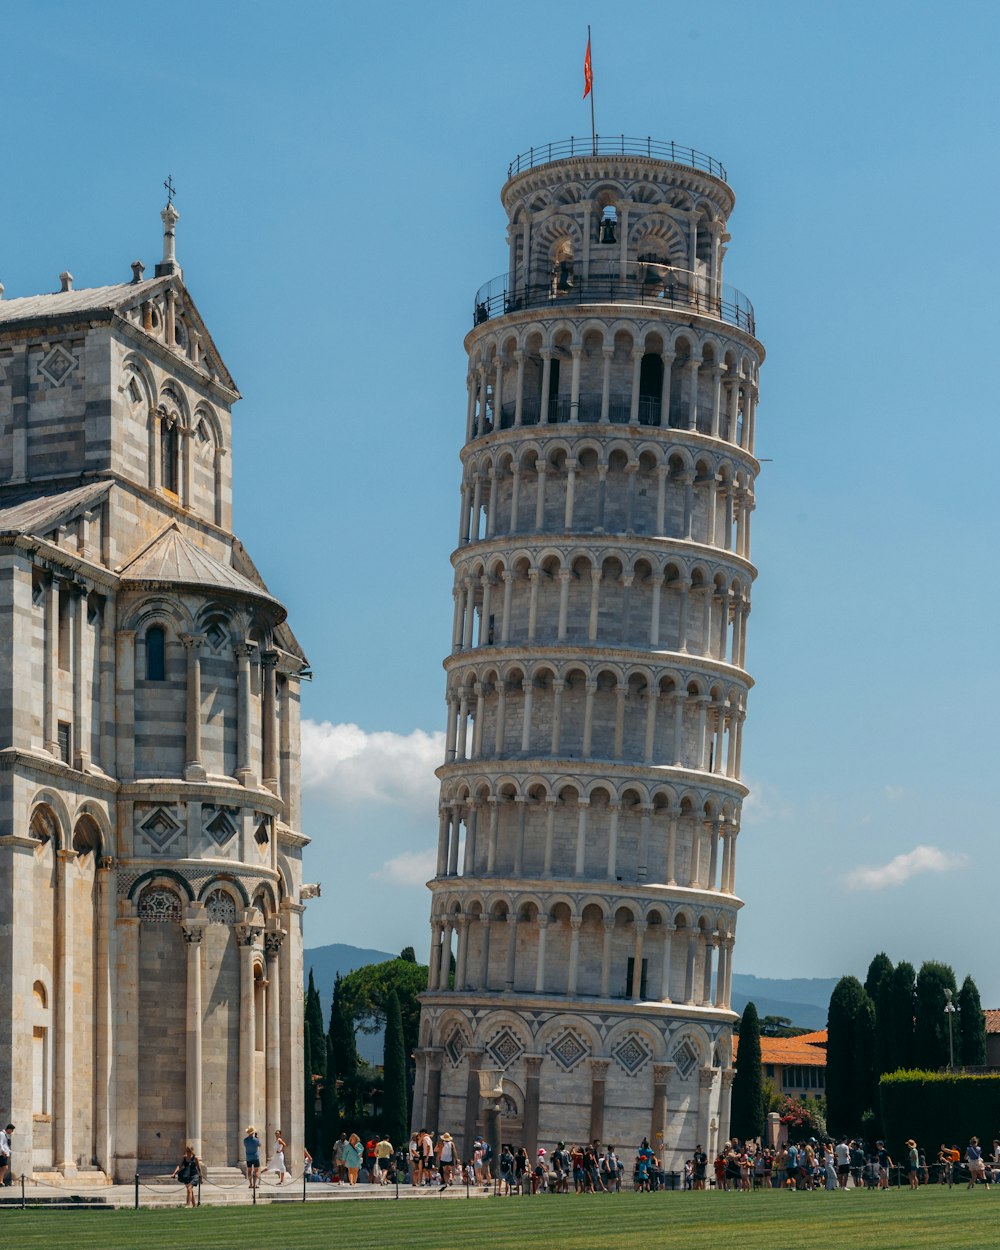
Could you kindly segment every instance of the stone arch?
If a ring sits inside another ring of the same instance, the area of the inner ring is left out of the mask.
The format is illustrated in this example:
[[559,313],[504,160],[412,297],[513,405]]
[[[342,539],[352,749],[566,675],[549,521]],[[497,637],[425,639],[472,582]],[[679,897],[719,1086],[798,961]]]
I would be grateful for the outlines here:
[[64,849],[67,844],[68,831],[72,826],[66,803],[60,794],[47,788],[43,788],[35,793],[29,805],[28,836],[41,843],[51,842],[55,849]]

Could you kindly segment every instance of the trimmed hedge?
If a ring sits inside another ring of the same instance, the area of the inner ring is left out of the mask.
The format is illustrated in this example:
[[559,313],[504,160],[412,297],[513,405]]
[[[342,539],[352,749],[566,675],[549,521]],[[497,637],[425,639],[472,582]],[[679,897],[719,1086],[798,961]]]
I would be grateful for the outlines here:
[[914,1138],[930,1163],[935,1160],[941,1143],[957,1144],[964,1157],[964,1150],[972,1135],[978,1136],[985,1155],[994,1138],[1000,1136],[1000,1075],[941,1074],[936,1072],[903,1070],[881,1076],[879,1089],[886,1144],[890,1154],[897,1163],[906,1161],[905,1140]]

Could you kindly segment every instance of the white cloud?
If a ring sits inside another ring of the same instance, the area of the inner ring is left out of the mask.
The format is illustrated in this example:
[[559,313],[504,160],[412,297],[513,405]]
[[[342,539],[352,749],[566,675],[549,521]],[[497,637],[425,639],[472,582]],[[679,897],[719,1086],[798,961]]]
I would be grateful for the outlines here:
[[896,856],[885,865],[861,867],[845,875],[845,883],[852,889],[879,889],[903,884],[912,877],[920,874],[945,872],[964,866],[969,858],[961,853],[947,853],[935,847],[920,845],[910,851]]
[[307,719],[302,722],[302,781],[304,790],[308,795],[333,804],[374,803],[395,806],[428,815],[436,823],[438,782],[433,772],[444,760],[445,738],[443,733],[430,733],[417,729],[406,735],[385,731],[368,733],[355,724],[318,723]]
[[890,784],[886,784],[883,789],[885,797],[892,802],[898,802],[903,798],[906,792],[904,788],[900,786]]
[[428,880],[434,877],[436,868],[436,853],[434,849],[428,849],[424,851],[412,852],[404,852],[387,861],[381,868],[370,874],[371,878],[393,885],[410,886],[424,886]]

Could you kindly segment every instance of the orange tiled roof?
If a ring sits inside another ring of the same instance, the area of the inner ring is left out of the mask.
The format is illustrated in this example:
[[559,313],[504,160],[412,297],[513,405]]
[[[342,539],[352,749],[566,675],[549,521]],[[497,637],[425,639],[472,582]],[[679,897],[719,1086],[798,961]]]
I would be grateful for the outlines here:
[[987,1034],[1000,1034],[1000,1009],[984,1009],[985,1025],[985,1030]]
[[[770,1064],[825,1067],[826,1057],[827,1030],[821,1030],[797,1036],[785,1038],[760,1036],[762,1062]],[[734,1062],[738,1054],[738,1037],[733,1037]]]

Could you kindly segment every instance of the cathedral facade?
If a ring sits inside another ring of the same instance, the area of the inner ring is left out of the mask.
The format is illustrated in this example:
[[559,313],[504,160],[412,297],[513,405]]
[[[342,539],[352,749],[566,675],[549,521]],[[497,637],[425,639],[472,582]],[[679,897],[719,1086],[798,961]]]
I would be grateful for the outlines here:
[[303,899],[299,761],[299,691],[308,664],[276,602],[231,528],[232,405],[240,396],[184,284],[174,249],[175,207],[164,208],[164,256],[150,279],[136,261],[131,282],[79,291],[67,272],[55,294],[0,299],[0,1095],[1,1115],[17,1124],[14,1171],[82,1180],[171,1170],[189,1142],[211,1169],[237,1166],[246,1125],[299,1135],[302,1120],[302,922]]
[[551,1149],[557,1140],[636,1144],[647,1136],[668,1168],[677,1169],[699,1144],[711,1151],[728,1136],[732,1056],[731,974],[737,915],[736,852],[745,787],[741,779],[742,736],[750,683],[745,660],[751,589],[750,524],[758,464],[754,452],[761,347],[750,302],[722,281],[733,193],[718,161],[676,144],[616,137],[545,145],[515,158],[500,196],[507,214],[508,268],[478,292],[465,345],[469,363],[450,655],[447,659],[447,754],[440,770],[440,832],[432,894],[429,986],[423,999],[413,1123],[459,1134],[465,1152],[486,1121],[479,1088],[497,1091],[505,1141]]

